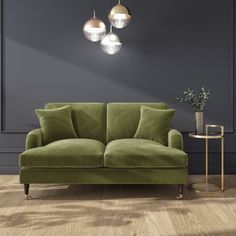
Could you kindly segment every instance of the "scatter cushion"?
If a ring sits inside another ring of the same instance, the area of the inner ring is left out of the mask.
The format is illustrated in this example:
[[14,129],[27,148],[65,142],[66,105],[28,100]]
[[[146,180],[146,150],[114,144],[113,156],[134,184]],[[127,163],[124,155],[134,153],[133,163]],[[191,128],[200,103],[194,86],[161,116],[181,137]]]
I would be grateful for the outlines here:
[[48,144],[55,141],[63,139],[76,138],[77,138],[77,135],[75,131],[72,123],[71,114],[71,110],[70,106],[64,106],[64,107],[53,109],[36,109],[35,112],[39,120],[42,132],[43,138],[43,142],[44,144]]
[[137,138],[152,140],[164,145],[167,145],[168,141],[168,132],[170,128],[171,121],[175,113],[175,109],[158,109],[145,106],[141,106],[140,111],[140,118],[137,130],[134,136],[134,138],[139,139]]

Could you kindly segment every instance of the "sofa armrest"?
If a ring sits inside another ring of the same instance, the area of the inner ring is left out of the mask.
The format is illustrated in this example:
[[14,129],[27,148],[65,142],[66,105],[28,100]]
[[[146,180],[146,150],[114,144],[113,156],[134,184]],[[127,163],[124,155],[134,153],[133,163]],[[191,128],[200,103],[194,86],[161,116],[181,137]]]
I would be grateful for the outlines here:
[[43,146],[43,140],[42,136],[41,129],[35,129],[31,131],[27,134],[26,139],[26,141],[25,146],[26,150],[38,147]]
[[183,150],[183,139],[182,134],[178,131],[174,129],[171,129],[168,133],[168,146],[174,148],[178,149]]

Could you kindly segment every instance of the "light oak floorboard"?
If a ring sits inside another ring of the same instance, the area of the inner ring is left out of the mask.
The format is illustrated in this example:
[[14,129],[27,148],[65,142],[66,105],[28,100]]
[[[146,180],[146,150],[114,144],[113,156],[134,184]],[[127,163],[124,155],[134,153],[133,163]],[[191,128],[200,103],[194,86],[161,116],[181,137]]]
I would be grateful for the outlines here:
[[[177,185],[64,185],[32,184],[30,187],[31,200],[24,200],[23,186],[19,182],[19,176],[9,175],[0,175],[0,236],[39,236],[43,235],[58,236],[62,235],[97,236],[152,236],[165,235],[169,236],[178,235],[184,235],[188,236],[197,235],[208,235],[212,236],[231,235],[236,235],[236,176],[226,176],[226,190],[222,193],[208,195],[204,194],[197,194],[189,190],[185,189],[184,194],[184,199],[180,201],[175,199],[177,192]],[[204,176],[190,176],[189,182],[195,182],[204,181]],[[219,176],[210,176],[210,181],[217,184],[220,180]]]

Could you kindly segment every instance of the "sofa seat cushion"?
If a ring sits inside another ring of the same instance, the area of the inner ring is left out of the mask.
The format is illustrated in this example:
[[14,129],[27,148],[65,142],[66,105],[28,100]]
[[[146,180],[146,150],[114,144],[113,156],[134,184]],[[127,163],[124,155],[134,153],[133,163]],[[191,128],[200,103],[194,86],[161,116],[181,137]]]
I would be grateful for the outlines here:
[[88,139],[66,139],[62,140],[56,141],[45,146],[36,148],[30,149],[24,152],[20,156],[20,167],[49,167],[51,168],[56,167],[95,168],[103,166],[103,158],[104,154],[105,146],[102,142],[96,140]]
[[154,141],[143,139],[121,139],[115,140],[107,144],[104,156],[104,167],[121,168],[179,168],[187,166],[187,154],[182,151],[177,149],[164,146]]

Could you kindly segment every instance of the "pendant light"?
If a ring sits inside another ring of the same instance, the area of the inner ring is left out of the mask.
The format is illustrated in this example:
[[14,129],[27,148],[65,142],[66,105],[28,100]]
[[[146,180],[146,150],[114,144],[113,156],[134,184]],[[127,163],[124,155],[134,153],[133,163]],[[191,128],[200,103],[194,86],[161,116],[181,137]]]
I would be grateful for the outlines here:
[[121,43],[119,38],[118,35],[114,34],[112,31],[112,25],[110,25],[110,32],[106,34],[104,38],[100,41],[101,48],[104,52],[111,55],[115,54],[119,52],[122,46],[122,43]]
[[99,41],[103,38],[106,33],[106,28],[105,24],[101,20],[97,18],[95,14],[95,10],[94,9],[94,14],[92,18],[85,23],[83,29],[84,34],[87,39],[93,42],[95,42]]
[[131,17],[131,14],[128,8],[119,2],[121,1],[119,0],[117,5],[112,8],[109,14],[108,18],[110,22],[114,27],[119,28],[123,28],[127,26],[130,21]]

